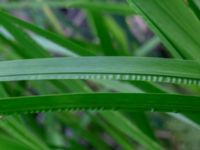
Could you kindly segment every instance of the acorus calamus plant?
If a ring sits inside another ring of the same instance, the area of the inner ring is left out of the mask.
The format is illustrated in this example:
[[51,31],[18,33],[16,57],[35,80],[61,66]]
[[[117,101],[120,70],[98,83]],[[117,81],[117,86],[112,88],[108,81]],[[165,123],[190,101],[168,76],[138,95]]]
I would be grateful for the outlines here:
[[[174,142],[166,128],[169,118],[180,122],[186,126],[189,131],[195,129],[199,132],[200,126],[200,22],[200,2],[196,0],[131,0],[125,1],[91,0],[62,0],[58,1],[48,0],[21,0],[19,1],[0,1],[0,96],[0,113],[1,117],[0,124],[0,149],[11,150],[18,149],[22,150],[79,149],[99,150],[120,149],[126,150],[141,149],[153,150],[170,149],[182,149],[180,142]],[[143,26],[151,34],[148,38],[146,33],[134,33],[141,29],[136,26]],[[194,149],[191,145],[195,145],[193,141],[189,148]],[[141,37],[147,37],[142,42]],[[166,131],[161,135],[160,130]],[[20,14],[26,18],[19,18]],[[139,15],[139,24],[137,21]],[[73,16],[78,13],[77,17]],[[136,20],[136,24],[132,23]],[[186,137],[185,142],[188,142]]]

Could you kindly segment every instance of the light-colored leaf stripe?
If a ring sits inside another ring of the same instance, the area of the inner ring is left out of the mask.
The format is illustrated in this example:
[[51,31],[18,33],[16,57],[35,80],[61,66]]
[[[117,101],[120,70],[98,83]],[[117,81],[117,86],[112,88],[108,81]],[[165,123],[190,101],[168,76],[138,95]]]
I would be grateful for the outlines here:
[[6,81],[29,80],[35,80],[58,79],[96,79],[119,80],[136,80],[143,81],[162,82],[182,84],[189,84],[200,85],[200,66],[199,61],[185,60],[168,59],[154,58],[145,58],[123,57],[78,57],[76,58],[56,58],[38,59],[6,61],[0,62],[0,81]]
[[144,111],[149,111],[172,112],[200,112],[200,97],[190,96],[175,95],[163,94],[130,94],[114,93],[116,94],[110,93],[103,93],[99,94],[80,94],[58,95],[41,96],[27,97],[5,98],[0,100],[0,114],[4,115],[26,113],[31,113],[51,111],[76,110],[109,110]]

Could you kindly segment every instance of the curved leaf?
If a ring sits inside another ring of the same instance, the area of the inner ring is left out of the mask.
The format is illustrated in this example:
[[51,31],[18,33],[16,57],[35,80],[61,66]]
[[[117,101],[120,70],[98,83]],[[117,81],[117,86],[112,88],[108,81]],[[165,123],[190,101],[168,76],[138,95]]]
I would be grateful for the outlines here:
[[156,82],[161,82],[183,84],[189,84],[200,85],[200,68],[199,61],[181,60],[170,59],[152,58],[145,58],[123,57],[81,57],[77,58],[60,58],[40,59],[20,60],[10,61],[6,61],[0,62],[0,70],[2,70],[0,73],[0,81],[6,81],[29,80],[34,80],[57,79],[94,79],[127,80],[151,81]]

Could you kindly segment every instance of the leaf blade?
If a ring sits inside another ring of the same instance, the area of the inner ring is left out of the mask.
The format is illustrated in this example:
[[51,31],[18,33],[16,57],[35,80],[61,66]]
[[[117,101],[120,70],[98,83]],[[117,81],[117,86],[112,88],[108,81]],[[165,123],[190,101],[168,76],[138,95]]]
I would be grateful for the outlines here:
[[[178,112],[200,112],[200,100],[199,102],[200,97],[194,96],[173,95],[167,94],[143,94],[119,93],[115,94],[111,93],[102,93],[100,94],[79,94],[57,95],[40,96],[28,97],[4,98],[0,100],[0,114],[12,114],[27,113],[44,112],[51,111],[74,110],[116,110],[137,111],[141,112],[146,111]],[[107,100],[112,99],[112,102]]]
[[35,80],[58,79],[99,79],[122,80],[133,80],[144,81],[161,82],[181,84],[190,84],[199,85],[200,81],[200,69],[199,61],[185,60],[168,59],[154,58],[145,58],[123,57],[79,57],[75,58],[58,58],[36,59],[25,60],[5,61],[0,62],[0,70],[5,70],[0,73],[0,81],[7,81],[30,80]]
[[[183,1],[179,0],[170,0],[166,1],[152,0],[147,1],[143,0],[128,0],[131,6],[139,13],[140,13],[149,24],[150,26],[154,31],[154,32],[158,34],[173,56],[177,57],[181,57],[189,59],[199,59],[199,52],[200,42],[198,41],[200,33],[199,31],[200,23],[198,19],[184,3]],[[187,51],[190,50],[190,52]]]

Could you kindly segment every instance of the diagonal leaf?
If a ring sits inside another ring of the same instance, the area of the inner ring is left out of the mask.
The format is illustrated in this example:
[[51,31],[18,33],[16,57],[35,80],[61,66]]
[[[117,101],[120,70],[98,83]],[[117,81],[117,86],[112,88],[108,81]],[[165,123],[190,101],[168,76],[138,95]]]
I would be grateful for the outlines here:
[[77,44],[60,35],[50,32],[46,30],[44,30],[32,24],[26,22],[22,20],[18,19],[17,18],[0,11],[0,16],[7,19],[8,20],[13,23],[17,24],[26,29],[43,37],[44,37],[49,40],[55,42],[55,43],[64,47],[67,49],[69,49],[75,53],[80,54],[78,55],[88,56],[95,55],[89,50],[87,50],[83,48]]
[[198,0],[188,0],[189,5],[192,9],[198,18],[200,19],[200,1]]
[[48,56],[45,52],[45,50],[33,40],[20,28],[13,24],[8,20],[0,15],[0,20],[1,20],[0,24],[2,24],[14,37],[17,42],[20,43],[23,49],[20,52],[21,55],[26,57],[27,58],[37,58],[39,56]]
[[173,56],[178,57],[188,58],[199,59],[199,53],[200,41],[197,39],[200,39],[200,33],[199,26],[200,28],[200,23],[198,19],[190,9],[184,4],[183,0],[167,0],[163,1],[157,0],[128,0],[132,7],[140,13],[149,24],[152,29],[159,35],[161,39],[167,47],[171,52]]
[[[110,120],[108,121],[112,124],[116,124],[114,123],[118,122],[118,127],[117,125],[118,130],[122,131],[123,132],[130,137],[131,137],[138,140],[138,142],[142,143],[144,146],[150,150],[163,149],[160,146],[148,137],[142,132],[125,117],[121,114],[118,112],[106,111],[101,113],[101,115],[105,118],[103,119]],[[118,121],[119,120],[121,121]]]
[[17,141],[10,138],[1,134],[0,137],[0,145],[1,149],[12,150],[20,149],[21,150],[26,150],[31,148],[24,145],[22,145],[22,144],[17,142]]

